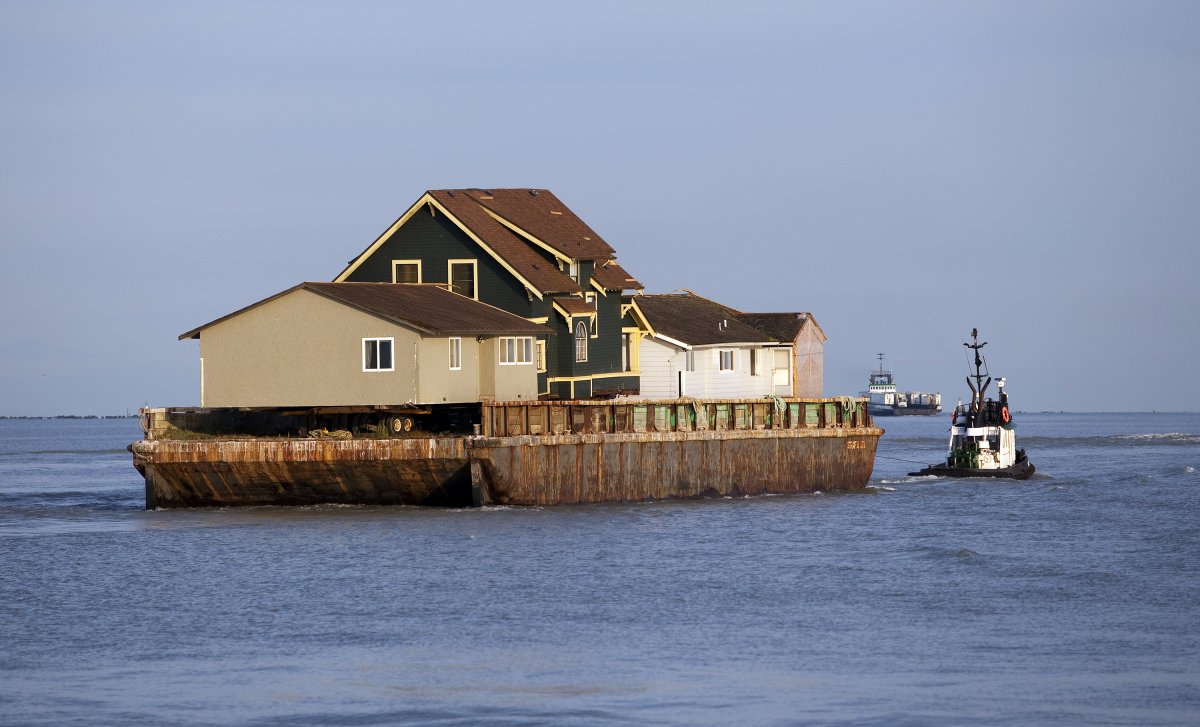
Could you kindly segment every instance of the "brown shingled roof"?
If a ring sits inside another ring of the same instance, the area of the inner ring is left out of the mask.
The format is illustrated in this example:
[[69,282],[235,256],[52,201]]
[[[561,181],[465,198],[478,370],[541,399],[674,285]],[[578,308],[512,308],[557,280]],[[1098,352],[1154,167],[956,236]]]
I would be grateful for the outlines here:
[[614,260],[603,263],[597,261],[593,271],[592,278],[606,290],[618,290],[641,289],[643,285],[635,279]]
[[415,285],[384,283],[339,283],[305,282],[180,335],[180,339],[198,337],[204,329],[297,290],[304,289],[380,318],[416,329],[428,335],[465,335],[542,334],[550,332],[544,327],[502,310],[433,285]]
[[576,297],[556,297],[552,299],[554,305],[558,306],[568,314],[573,316],[586,315],[591,315],[596,312],[594,308],[583,299]]
[[[409,210],[347,266],[335,279],[344,280],[400,226],[428,200],[440,207],[489,250],[500,262],[540,296],[547,293],[579,293],[580,286],[558,268],[558,262],[546,259],[548,255],[571,260],[590,260],[596,262],[596,281],[607,290],[641,289],[642,285],[613,261],[614,250],[549,190],[520,188],[516,189],[448,189],[427,191]],[[608,269],[600,269],[607,262]]]
[[774,338],[760,330],[739,320],[738,311],[692,293],[673,293],[657,295],[641,295],[633,299],[639,309],[656,332],[689,345],[706,345],[726,343],[741,343],[774,342]]
[[482,206],[502,217],[544,243],[573,259],[606,260],[614,256],[614,250],[581,219],[577,216],[551,192],[545,189],[497,189],[489,190],[467,189],[455,191],[469,196]]
[[542,292],[576,292],[581,289],[575,281],[558,269],[556,264],[548,260],[531,247],[530,243],[486,213],[464,190],[431,190],[428,194],[432,197],[531,284]]
[[786,313],[740,313],[739,318],[748,324],[784,341],[794,341],[806,322],[811,318],[811,314],[802,312],[788,312]]

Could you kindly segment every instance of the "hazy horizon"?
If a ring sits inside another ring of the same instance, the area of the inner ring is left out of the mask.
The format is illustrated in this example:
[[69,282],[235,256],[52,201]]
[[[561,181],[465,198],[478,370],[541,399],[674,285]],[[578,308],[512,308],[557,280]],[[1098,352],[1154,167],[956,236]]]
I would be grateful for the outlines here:
[[760,3],[687,6],[616,2],[587,8],[544,2],[419,7],[380,2],[179,4],[49,2],[0,4],[0,88],[4,89],[1,282],[10,299],[0,316],[0,416],[114,415],[143,406],[196,406],[199,397],[197,344],[178,334],[306,280],[330,280],[428,188],[549,187],[616,250],[619,261],[653,293],[685,288],[746,311],[810,311],[825,332],[825,395],[857,395],[883,352],[901,390],[939,391],[947,408],[968,395],[962,342],[978,327],[993,376],[1005,376],[1015,410],[1035,412],[1200,411],[1200,389],[1185,385],[1198,354],[1195,234],[1200,227],[1200,5],[1186,2]]

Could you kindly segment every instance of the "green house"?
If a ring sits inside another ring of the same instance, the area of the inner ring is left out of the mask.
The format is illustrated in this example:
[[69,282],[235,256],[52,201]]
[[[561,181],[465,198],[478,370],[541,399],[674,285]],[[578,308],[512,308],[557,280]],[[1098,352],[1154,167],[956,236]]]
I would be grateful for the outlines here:
[[575,399],[638,393],[640,386],[636,354],[643,330],[631,321],[625,293],[639,291],[643,286],[616,263],[614,250],[548,189],[458,189],[427,191],[335,278],[334,282],[382,282],[436,284],[545,326],[551,333],[538,336],[532,355],[537,366],[539,395],[546,398]]

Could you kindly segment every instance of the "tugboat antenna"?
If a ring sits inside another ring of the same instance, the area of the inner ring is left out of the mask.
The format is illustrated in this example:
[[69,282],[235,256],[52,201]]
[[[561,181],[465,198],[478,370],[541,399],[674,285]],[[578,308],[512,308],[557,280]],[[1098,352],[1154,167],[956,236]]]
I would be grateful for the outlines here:
[[877,357],[879,358],[880,362],[880,368],[879,372],[880,374],[884,373],[883,360],[884,362],[884,353],[877,353]]
[[[983,403],[983,392],[987,385],[982,381],[986,375],[986,361],[980,356],[980,349],[987,345],[987,341],[979,344],[977,328],[973,328],[971,332],[972,343],[963,343],[964,346],[974,351],[974,359],[975,373],[968,377],[968,383],[974,394],[973,398],[977,400],[981,408]],[[971,378],[975,380],[972,385]],[[988,383],[991,381],[989,376]]]

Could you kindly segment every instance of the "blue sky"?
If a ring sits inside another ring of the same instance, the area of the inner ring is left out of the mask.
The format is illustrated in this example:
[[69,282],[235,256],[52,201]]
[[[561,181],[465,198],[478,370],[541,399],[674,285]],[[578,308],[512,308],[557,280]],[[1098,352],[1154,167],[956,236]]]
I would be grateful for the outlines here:
[[1200,354],[1197,233],[1200,223],[1200,6],[1193,2],[554,3],[322,3],[0,2],[0,280],[7,302],[0,314],[0,415],[107,414],[151,406],[198,404],[198,348],[177,334],[304,280],[329,280],[427,188],[549,187],[616,248],[620,261],[655,293],[685,287],[747,311],[811,310],[827,334],[826,393],[857,393],[884,351],[902,389],[939,390],[952,402],[966,392],[962,340],[978,326],[995,375],[1006,376],[1016,408],[1030,410],[1200,410],[1200,389],[1189,382]]

